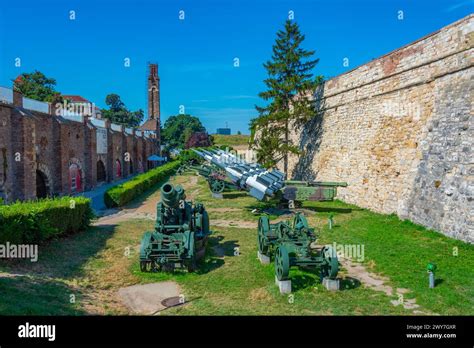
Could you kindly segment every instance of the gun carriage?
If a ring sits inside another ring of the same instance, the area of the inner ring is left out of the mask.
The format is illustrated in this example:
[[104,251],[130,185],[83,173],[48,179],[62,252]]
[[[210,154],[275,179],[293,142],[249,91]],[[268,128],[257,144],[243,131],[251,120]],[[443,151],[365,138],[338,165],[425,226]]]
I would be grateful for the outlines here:
[[161,198],[157,205],[157,216],[154,231],[145,232],[141,242],[140,253],[140,271],[171,270],[176,266],[184,268],[185,266],[190,272],[195,269],[197,261],[204,256],[208,237],[212,233],[209,229],[209,218],[204,206],[200,203],[194,204],[186,199],[185,193],[181,186],[178,185],[174,187],[168,182],[161,187]]
[[313,229],[309,227],[306,218],[301,213],[297,213],[294,218],[292,223],[288,221],[271,224],[267,216],[261,216],[258,225],[258,247],[259,253],[270,258],[274,258],[275,270],[275,274],[278,280],[288,280],[290,268],[294,266],[312,268],[319,268],[321,277],[336,278],[338,271],[338,261],[337,256],[334,250],[331,246],[325,246],[320,250],[315,250],[311,246],[317,239]]

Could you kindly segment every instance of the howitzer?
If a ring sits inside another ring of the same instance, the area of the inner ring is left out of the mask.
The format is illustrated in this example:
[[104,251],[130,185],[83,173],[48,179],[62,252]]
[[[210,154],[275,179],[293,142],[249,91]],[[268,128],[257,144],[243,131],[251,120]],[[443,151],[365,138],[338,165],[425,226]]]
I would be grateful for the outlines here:
[[313,229],[309,227],[306,219],[300,212],[295,215],[292,225],[289,220],[271,225],[267,216],[261,216],[258,225],[258,247],[259,253],[268,257],[274,258],[275,270],[275,274],[278,280],[288,280],[290,267],[295,266],[313,268],[319,267],[321,278],[327,277],[332,278],[336,278],[338,271],[338,261],[337,256],[334,250],[331,246],[326,246],[317,252],[311,248],[311,244],[317,239]]
[[140,271],[171,270],[177,265],[180,267],[187,267],[188,271],[193,271],[196,266],[196,261],[204,256],[207,241],[208,237],[211,233],[209,229],[209,217],[203,205],[199,203],[194,204],[185,200],[185,193],[181,186],[173,187],[171,184],[167,183],[161,187],[161,198],[157,205],[157,216],[154,231],[149,232],[145,232],[141,242],[140,253]]
[[273,197],[278,199],[291,207],[294,202],[311,201],[324,201],[333,200],[337,193],[337,187],[346,187],[348,183],[340,182],[304,181],[288,180],[284,180],[285,174],[275,169],[269,171],[257,163],[249,163],[239,158],[233,154],[219,150],[192,150],[209,163],[211,169],[209,173],[197,172],[207,178],[212,177],[212,181],[208,179],[212,192],[222,192],[225,188],[234,189],[242,189],[248,191],[250,195],[260,200]]
[[224,171],[225,175],[217,178],[216,180],[228,182],[227,187],[234,187],[238,189],[244,189],[248,191],[250,195],[260,200],[264,199],[267,196],[273,196],[276,191],[280,189],[283,185],[284,174],[277,170],[273,170],[269,171],[260,165],[255,163],[249,163],[244,160],[239,158],[231,153],[225,152],[221,150],[193,150],[208,162]]
[[238,190],[240,188],[228,180],[226,175],[224,171],[218,167],[213,165],[201,164],[203,165],[184,165],[180,167],[177,173],[182,175],[185,171],[190,170],[195,172],[201,176],[203,176],[206,180],[212,193],[222,193],[226,189]]

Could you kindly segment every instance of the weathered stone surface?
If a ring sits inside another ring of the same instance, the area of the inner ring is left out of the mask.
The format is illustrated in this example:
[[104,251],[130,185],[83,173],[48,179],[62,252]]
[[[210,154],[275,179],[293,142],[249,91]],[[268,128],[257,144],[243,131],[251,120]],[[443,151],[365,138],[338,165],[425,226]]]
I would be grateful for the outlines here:
[[332,291],[336,291],[340,289],[340,280],[338,279],[331,279],[326,277],[324,278],[323,279],[323,284],[327,290]]
[[261,264],[270,264],[271,262],[271,260],[269,256],[264,255],[259,252],[261,251],[258,251],[257,254],[257,256]]
[[150,315],[166,308],[162,303],[162,301],[168,298],[180,296],[180,290],[178,286],[175,282],[168,281],[164,282],[141,285],[136,285],[120,289],[118,293],[124,304],[133,312],[137,314],[143,314]]
[[312,179],[330,181],[347,181],[349,186],[338,190],[338,197],[347,202],[382,213],[394,213],[455,238],[474,243],[474,205],[473,198],[474,176],[474,123],[473,110],[474,72],[472,59],[474,55],[473,40],[474,15],[470,15],[422,39],[328,81],[315,96],[320,106],[320,115],[308,123],[303,129],[293,131],[292,138],[304,152],[304,156],[290,158],[290,176],[300,179]]
[[283,294],[287,294],[291,293],[292,289],[291,280],[278,280],[278,279],[275,275],[275,283],[279,288],[280,293]]

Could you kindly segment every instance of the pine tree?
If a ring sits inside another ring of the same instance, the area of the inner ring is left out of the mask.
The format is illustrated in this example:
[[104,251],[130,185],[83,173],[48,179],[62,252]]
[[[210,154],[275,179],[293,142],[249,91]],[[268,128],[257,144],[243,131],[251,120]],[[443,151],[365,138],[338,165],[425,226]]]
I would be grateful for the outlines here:
[[277,38],[273,47],[272,59],[263,64],[269,76],[264,82],[268,89],[258,95],[269,104],[265,106],[255,106],[260,115],[251,121],[250,125],[253,144],[256,151],[258,161],[267,167],[273,167],[283,159],[284,173],[288,172],[288,157],[290,153],[299,154],[299,148],[289,139],[290,127],[300,127],[316,115],[315,107],[312,96],[316,88],[323,81],[321,76],[314,77],[312,71],[320,59],[310,60],[315,51],[307,51],[300,47],[305,37],[301,32],[297,24],[287,19],[284,29],[277,32]]

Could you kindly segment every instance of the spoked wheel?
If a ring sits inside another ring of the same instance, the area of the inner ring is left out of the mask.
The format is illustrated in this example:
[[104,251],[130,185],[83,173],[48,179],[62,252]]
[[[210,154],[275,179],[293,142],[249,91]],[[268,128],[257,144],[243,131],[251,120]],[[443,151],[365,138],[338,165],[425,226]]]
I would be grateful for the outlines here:
[[289,275],[289,255],[287,250],[285,246],[279,246],[277,249],[275,259],[275,273],[277,277],[278,280],[287,280]]
[[321,274],[323,278],[325,277],[334,278],[337,276],[338,270],[338,260],[337,255],[335,251],[332,247],[328,246],[325,246],[321,251],[321,255],[323,258],[324,263],[321,267]]
[[269,247],[268,246],[266,242],[267,238],[266,237],[270,231],[270,225],[269,220],[267,216],[261,216],[259,220],[258,227],[258,246],[259,250],[262,255],[267,255]]
[[225,187],[225,182],[220,180],[212,179],[209,183],[211,190],[214,193],[221,193],[224,191]]

